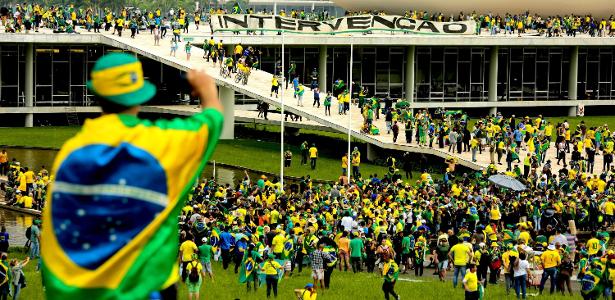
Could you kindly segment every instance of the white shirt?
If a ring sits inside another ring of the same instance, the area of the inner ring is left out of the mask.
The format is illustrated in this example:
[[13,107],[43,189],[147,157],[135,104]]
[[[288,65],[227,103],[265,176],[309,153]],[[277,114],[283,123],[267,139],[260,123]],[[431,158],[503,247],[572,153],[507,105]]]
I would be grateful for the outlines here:
[[343,226],[345,231],[351,231],[353,223],[353,221],[352,217],[346,216],[347,217],[343,217],[341,221],[341,225]]
[[556,235],[553,240],[552,243],[553,244],[555,244],[559,242],[562,247],[567,246],[567,239],[564,235],[560,233],[561,234]]
[[529,262],[526,260],[520,260],[518,265],[517,268],[513,268],[514,273],[514,277],[522,276],[523,275],[527,275],[527,270],[529,267]]

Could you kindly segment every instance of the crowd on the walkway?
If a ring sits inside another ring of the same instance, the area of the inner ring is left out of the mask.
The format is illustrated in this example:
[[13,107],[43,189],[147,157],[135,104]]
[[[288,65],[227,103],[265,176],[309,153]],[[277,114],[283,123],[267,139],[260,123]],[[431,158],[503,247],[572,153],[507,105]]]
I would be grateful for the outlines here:
[[[574,127],[567,121],[555,124],[540,115],[531,119],[527,116],[519,118],[514,115],[504,116],[500,113],[472,120],[462,111],[438,110],[431,114],[428,110],[419,110],[414,114],[403,102],[396,103],[388,97],[381,99],[374,97],[367,99],[363,90],[359,95],[358,106],[361,110],[364,120],[362,131],[367,134],[378,135],[380,130],[373,121],[384,117],[387,135],[392,132],[394,144],[403,130],[405,137],[405,142],[409,144],[415,143],[424,147],[443,149],[453,154],[471,153],[472,161],[476,163],[478,155],[489,154],[489,162],[492,166],[506,164],[509,175],[529,177],[532,170],[542,169],[542,173],[551,175],[553,164],[562,165],[566,173],[572,171],[573,176],[580,172],[597,173],[611,170],[613,161],[614,137],[606,123],[601,126],[587,126],[583,120]],[[555,152],[555,162],[547,158],[547,151]],[[598,155],[602,155],[602,166],[594,166]]]
[[[507,13],[502,15],[489,13],[478,13],[475,11],[468,13],[460,12],[457,14],[446,15],[440,12],[430,12],[418,10],[408,10],[403,13],[405,17],[417,20],[422,20],[440,22],[471,21],[476,22],[476,34],[478,35],[487,33],[493,35],[500,34],[504,34],[521,36],[523,34],[534,34],[543,35],[547,37],[576,36],[577,34],[587,34],[593,37],[611,37],[615,36],[615,18],[612,14],[609,18],[597,18],[589,14],[584,15],[572,14],[562,16],[558,15],[554,16],[543,16],[527,11],[520,13]],[[349,11],[346,15],[362,15],[366,14],[385,15],[384,11]]]
[[[25,2],[1,8],[0,13],[6,32],[22,32],[37,31],[41,28],[49,28],[60,33],[76,33],[79,26],[89,31],[99,32],[103,28],[107,31],[112,29],[121,35],[122,29],[131,30],[132,36],[140,31],[153,31],[157,28],[164,37],[167,31],[187,33],[191,23],[198,29],[201,23],[205,24],[211,15],[228,14],[273,14],[273,8],[256,11],[251,7],[241,7],[238,2],[228,8],[212,6],[205,8],[187,9],[180,7],[163,11],[159,8],[150,11],[132,7],[126,7],[116,10],[108,8],[97,9],[90,6],[77,7],[73,4],[61,5],[44,5],[36,3]],[[401,14],[414,20],[447,21],[474,21],[477,25],[476,34],[507,34],[511,35],[538,34],[548,37],[575,36],[579,33],[600,37],[615,36],[615,17],[597,18],[589,14],[585,15],[572,14],[561,16],[541,16],[530,12],[501,14],[468,13],[460,12],[454,15],[446,15],[442,13],[417,10],[407,10]],[[302,9],[280,9],[276,15],[305,20],[323,21],[335,18],[327,10],[309,11]],[[375,14],[384,15],[383,11],[347,11],[345,15]]]
[[[615,178],[611,170],[595,176],[582,172],[560,176],[546,173],[538,176],[539,184],[532,183],[533,177],[520,178],[530,188],[519,193],[499,188],[487,180],[496,170],[490,169],[468,174],[455,174],[448,169],[442,181],[434,181],[426,171],[415,184],[404,183],[398,173],[396,159],[389,158],[390,172],[386,174],[354,174],[349,184],[314,184],[309,177],[281,188],[279,180],[262,177],[256,181],[247,176],[236,186],[217,184],[214,180],[204,179],[198,183],[182,212],[180,224],[181,238],[179,263],[183,266],[184,281],[196,291],[205,275],[214,277],[211,264],[220,259],[225,273],[230,266],[250,292],[263,280],[267,286],[267,294],[277,294],[278,277],[301,273],[310,265],[314,289],[336,289],[329,284],[336,271],[375,272],[382,274],[384,298],[395,297],[394,286],[399,273],[413,273],[417,277],[423,276],[425,267],[432,266],[441,280],[447,280],[446,271],[454,270],[453,287],[464,285],[467,299],[478,299],[479,290],[503,281],[507,292],[514,287],[519,296],[525,298],[526,283],[538,286],[541,293],[546,286],[552,292],[571,292],[571,282],[575,277],[584,282],[596,274],[595,288],[582,287],[583,296],[593,299],[613,284],[606,271],[597,276],[600,266],[615,270],[613,251],[608,251],[609,236],[607,230],[613,227],[615,207],[612,197],[615,186]],[[578,229],[591,233],[591,239],[581,242],[576,236]],[[190,280],[191,268],[203,269],[200,279]],[[353,157],[362,155],[356,149]]]

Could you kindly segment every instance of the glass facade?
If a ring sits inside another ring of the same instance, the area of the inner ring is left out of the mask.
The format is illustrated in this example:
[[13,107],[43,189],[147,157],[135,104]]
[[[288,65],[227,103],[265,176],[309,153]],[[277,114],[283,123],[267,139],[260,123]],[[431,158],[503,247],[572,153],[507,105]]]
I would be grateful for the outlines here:
[[[526,47],[524,48],[500,48],[498,60],[498,101],[517,101],[521,100],[525,101],[540,100],[563,100],[568,99],[568,81],[569,71],[570,49],[566,48],[538,48]],[[578,67],[581,68],[581,62]]]
[[579,51],[579,66],[577,86],[578,99],[582,100],[589,99],[595,100],[610,99],[615,99],[615,87],[614,83],[615,63],[615,58],[612,48],[581,48]]
[[415,61],[415,79],[416,101],[484,101],[488,101],[488,76],[490,52],[489,48],[467,48],[417,47]]
[[[392,97],[401,97],[404,93],[403,84],[404,80],[405,50],[401,47],[355,47],[353,69],[353,81],[367,87],[371,93],[375,93],[383,96],[390,92]],[[285,63],[294,62],[297,66],[297,73],[302,81],[309,82],[311,73],[314,68],[318,69],[319,61],[319,48],[313,47],[297,48],[288,46],[285,50]],[[350,83],[350,71],[348,62],[350,61],[350,47],[327,47],[327,86],[331,87],[336,80],[340,79]],[[276,61],[281,62],[281,47],[267,47],[261,49],[262,53],[261,61],[263,70],[273,73]]]
[[[491,47],[417,47],[415,53],[415,102],[488,101]],[[497,101],[567,100],[571,47],[500,47],[498,54]],[[95,105],[95,99],[86,88],[86,82],[96,60],[105,53],[123,50],[101,45],[36,45],[34,47],[34,106],[86,106]],[[405,71],[407,46],[392,47],[354,47],[352,81],[368,88],[369,94],[383,97],[389,94],[394,98],[405,98],[405,82],[407,75]],[[615,100],[615,51],[610,47],[581,47],[579,51],[577,91],[579,100]],[[1,44],[0,49],[0,106],[11,107],[25,106],[25,58],[26,46],[17,44]],[[158,92],[151,104],[169,104],[184,103],[191,100],[181,75],[181,71],[141,56],[145,77],[158,87]],[[327,50],[327,87],[331,88],[335,80],[351,81],[349,68],[350,48],[346,46],[329,46]],[[295,62],[301,80],[309,84],[311,71],[319,65],[319,47],[294,47],[287,47],[284,54],[286,63]],[[281,62],[281,46],[276,46],[258,47],[262,52],[260,59],[263,70],[272,73],[276,64]],[[246,99],[242,94],[238,99]]]
[[[123,51],[114,48],[100,45],[75,45],[69,46],[47,45],[34,45],[34,106],[86,106],[95,105],[95,100],[92,94],[86,89],[86,82],[96,60],[105,53]],[[24,106],[25,82],[25,45],[0,45],[0,83],[0,106]],[[139,57],[143,65],[145,77],[158,86],[158,92],[151,104],[171,104],[186,100],[190,91],[184,91],[180,75],[181,71],[144,57]]]

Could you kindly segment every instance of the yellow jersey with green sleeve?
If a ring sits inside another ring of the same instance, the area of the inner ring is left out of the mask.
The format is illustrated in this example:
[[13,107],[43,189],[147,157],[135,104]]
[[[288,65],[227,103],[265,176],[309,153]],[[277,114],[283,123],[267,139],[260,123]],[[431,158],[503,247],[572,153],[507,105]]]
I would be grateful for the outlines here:
[[131,115],[109,114],[87,120],[79,133],[65,143],[56,158],[53,169],[54,182],[50,185],[47,206],[43,214],[42,258],[47,297],[53,299],[107,299],[111,298],[140,299],[148,298],[151,292],[164,289],[178,280],[178,268],[176,264],[178,239],[177,218],[193,185],[215,149],[223,124],[223,115],[215,109],[206,109],[200,113],[181,119],[150,121]]

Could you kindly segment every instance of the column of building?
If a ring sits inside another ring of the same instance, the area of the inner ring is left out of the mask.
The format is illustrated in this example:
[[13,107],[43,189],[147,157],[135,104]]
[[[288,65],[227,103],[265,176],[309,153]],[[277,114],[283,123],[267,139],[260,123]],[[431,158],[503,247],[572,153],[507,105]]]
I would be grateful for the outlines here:
[[491,102],[493,106],[490,107],[489,114],[494,116],[497,112],[496,101],[497,103],[497,91],[498,75],[499,53],[499,46],[492,46],[491,48],[490,55],[488,79],[488,101]]
[[327,50],[328,52],[327,46],[320,46],[319,51],[319,65],[318,72],[319,74],[318,79],[318,83],[319,87],[322,92],[327,92]]
[[577,112],[578,104],[578,93],[577,89],[578,75],[578,66],[579,46],[573,46],[570,51],[569,68],[568,94],[568,100],[574,102],[574,105],[569,107],[568,116],[576,116]]
[[228,87],[222,86],[218,86],[219,92],[219,99],[221,100],[223,107],[224,122],[223,127],[220,138],[223,139],[230,140],[234,139],[234,128],[235,118],[234,114],[235,106],[235,94],[234,90]]
[[[33,105],[34,74],[34,47],[32,43],[26,44],[25,61],[25,83],[24,90],[25,98],[24,100],[26,108],[31,108],[35,105]],[[33,127],[33,112],[28,112],[25,117],[25,127]]]
[[[406,54],[406,58],[405,81],[405,99],[410,105],[412,107],[414,100],[415,78],[415,47],[416,46],[412,45],[407,47]],[[411,112],[415,112],[411,107]]]

